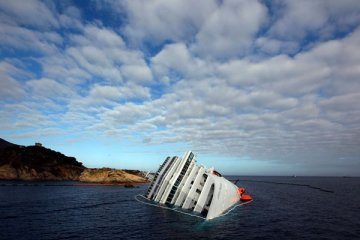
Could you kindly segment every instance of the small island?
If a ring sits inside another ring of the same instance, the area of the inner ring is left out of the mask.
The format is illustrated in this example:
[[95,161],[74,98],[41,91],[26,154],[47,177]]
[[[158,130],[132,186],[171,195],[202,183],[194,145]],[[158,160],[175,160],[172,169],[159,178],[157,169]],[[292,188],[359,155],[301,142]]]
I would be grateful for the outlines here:
[[46,148],[40,143],[36,143],[32,146],[22,146],[12,143],[0,138],[0,180],[13,180],[36,181],[79,181],[88,183],[105,184],[114,184],[118,185],[131,186],[148,182],[143,172],[136,170],[126,170],[106,168],[87,168],[73,157],[69,157],[59,152]]

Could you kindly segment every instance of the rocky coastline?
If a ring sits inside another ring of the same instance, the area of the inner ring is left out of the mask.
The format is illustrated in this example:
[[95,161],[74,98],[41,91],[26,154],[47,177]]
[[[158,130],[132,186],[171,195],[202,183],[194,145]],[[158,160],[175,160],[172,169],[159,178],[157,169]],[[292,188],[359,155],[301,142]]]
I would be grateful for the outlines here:
[[126,170],[106,168],[87,168],[73,157],[68,157],[61,153],[44,147],[39,142],[33,146],[21,146],[6,141],[0,138],[0,180],[44,181],[79,181],[85,183],[132,186],[139,184],[143,184],[148,182],[143,172],[136,170]]

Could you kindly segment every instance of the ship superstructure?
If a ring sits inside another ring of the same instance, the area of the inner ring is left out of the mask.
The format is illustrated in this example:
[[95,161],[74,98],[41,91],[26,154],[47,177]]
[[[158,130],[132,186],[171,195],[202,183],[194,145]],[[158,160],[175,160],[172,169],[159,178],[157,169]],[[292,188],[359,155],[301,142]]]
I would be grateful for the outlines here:
[[212,219],[219,216],[239,201],[241,197],[241,193],[236,185],[226,179],[219,173],[212,168],[207,169],[203,166],[197,164],[195,154],[191,151],[187,151],[182,158],[176,156],[172,157],[167,157],[163,163],[155,174],[151,184],[145,196],[148,199],[163,204],[170,205],[197,213],[208,219]]

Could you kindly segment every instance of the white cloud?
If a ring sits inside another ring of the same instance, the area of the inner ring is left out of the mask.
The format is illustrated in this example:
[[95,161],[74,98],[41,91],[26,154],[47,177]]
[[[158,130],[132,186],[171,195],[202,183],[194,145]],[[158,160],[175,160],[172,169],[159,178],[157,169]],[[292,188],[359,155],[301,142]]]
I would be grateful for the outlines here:
[[26,85],[30,87],[32,90],[32,95],[35,97],[45,97],[51,99],[62,100],[66,100],[73,95],[74,95],[74,92],[68,87],[67,86],[57,82],[55,80],[44,78],[36,80],[30,80],[26,82]]
[[255,35],[259,29],[261,24],[266,20],[266,7],[257,1],[235,1],[229,0],[220,2],[214,1],[170,1],[157,0],[159,1],[126,1],[119,4],[113,3],[118,12],[126,12],[128,23],[124,28],[124,32],[129,39],[136,45],[143,43],[149,43],[153,45],[157,45],[169,40],[175,42],[183,42],[187,44],[192,44],[192,51],[203,56],[207,56],[217,58],[227,58],[242,55],[250,50],[249,48]]
[[352,93],[344,95],[340,95],[336,96],[326,99],[321,100],[320,102],[320,106],[325,110],[327,110],[339,112],[343,112],[347,113],[350,112],[355,111],[360,113],[360,104],[356,104],[360,101],[360,92],[355,92],[357,93]]
[[89,47],[81,47],[77,48],[75,47],[71,47],[66,50],[66,54],[73,58],[76,62],[80,68],[84,69],[87,72],[93,75],[101,77],[108,81],[115,81],[122,82],[122,75],[118,67],[111,62],[104,54],[100,49]]
[[65,51],[65,55],[72,58],[80,69],[88,73],[103,78],[104,81],[116,83],[130,81],[128,82],[147,83],[152,81],[152,74],[148,66],[146,65],[143,54],[139,51],[128,49],[121,36],[113,31],[109,29],[92,25],[86,25],[83,30],[83,34],[75,34],[70,36],[71,44]]
[[[1,130],[8,134],[7,131],[11,130],[11,132],[29,132],[33,131],[37,129],[42,129],[51,127],[55,127],[59,122],[59,116],[53,113],[49,115],[45,115],[38,109],[44,106],[41,106],[37,103],[35,104],[29,101],[24,101],[22,102],[18,102],[3,104],[0,110],[6,114],[2,114],[2,119]],[[45,107],[48,111],[49,111],[49,107]]]
[[3,100],[17,100],[21,99],[25,96],[25,92],[21,85],[13,76],[20,75],[18,74],[23,75],[23,71],[22,71],[9,63],[1,60],[0,65],[0,98]]
[[2,0],[0,3],[0,13],[6,15],[6,19],[4,16],[1,16],[1,20],[11,20],[11,22],[16,22],[21,24],[25,26],[30,26],[42,28],[58,27],[59,25],[57,20],[55,16],[46,5],[43,1],[31,0],[24,1],[18,0],[6,1]]
[[327,39],[332,38],[333,34],[337,32],[348,31],[353,27],[359,24],[360,20],[359,12],[360,8],[356,1],[352,0],[341,1],[341,2],[334,0],[319,0],[315,1],[308,0],[304,1],[281,1],[281,5],[286,7],[282,8],[280,7],[276,14],[277,14],[276,19],[269,31],[270,35],[278,37],[284,40],[293,40],[300,41],[305,38],[309,33],[317,36],[321,39]]
[[259,37],[255,42],[255,48],[262,53],[273,55],[281,53],[286,54],[292,54],[296,53],[299,49],[299,43],[294,41],[282,41],[265,37]]
[[153,79],[152,73],[150,69],[146,64],[145,62],[141,62],[143,63],[135,64],[131,64],[123,65],[121,68],[121,72],[124,76],[124,77],[128,79],[128,81],[132,81],[140,83],[147,83],[152,81]]
[[7,49],[21,50],[25,50],[31,52],[46,54],[54,54],[57,50],[57,45],[62,43],[62,37],[58,33],[52,32],[42,32],[34,30],[30,30],[26,28],[10,24],[7,24],[0,22],[0,34],[2,37],[0,38],[1,48]]
[[[360,116],[356,103],[359,97],[356,93],[342,98],[337,92],[330,93],[326,90],[338,84],[346,85],[350,81],[347,77],[333,78],[333,76],[343,76],[343,71],[349,72],[341,59],[350,58],[349,62],[354,63],[356,52],[355,39],[357,32],[346,38],[321,44],[311,50],[292,57],[282,55],[254,61],[248,59],[228,61],[224,63],[206,62],[212,66],[206,74],[193,76],[187,74],[196,61],[200,60],[195,57],[181,44],[169,45],[152,60],[152,65],[159,76],[166,75],[173,70],[187,77],[170,86],[172,90],[157,100],[142,105],[143,111],[151,115],[134,116],[132,121],[136,124],[148,121],[167,130],[152,132],[144,137],[151,144],[170,142],[190,142],[193,148],[206,152],[222,152],[226,149],[236,156],[247,155],[257,159],[276,159],[280,161],[296,161],[296,156],[304,152],[313,152],[314,156],[309,156],[309,160],[303,160],[308,164],[316,156],[320,159],[330,159],[335,162],[340,153],[334,155],[333,151],[326,152],[322,150],[340,145],[344,148],[353,147],[355,143],[349,145],[349,135],[346,125],[350,123],[345,115],[338,115],[333,112],[338,108],[343,109],[347,114],[352,109],[351,119],[357,121]],[[210,78],[206,75],[218,76]],[[351,73],[356,75],[356,70]]]
[[181,43],[167,45],[155,56],[151,59],[152,68],[154,72],[160,80],[164,78],[170,77],[174,80],[180,77],[189,77],[206,76],[207,74],[211,74],[205,62],[199,59],[192,56],[185,44]]
[[192,49],[197,53],[203,56],[208,56],[216,58],[223,58],[225,59],[233,57],[242,56],[250,51],[250,47],[253,39],[260,28],[262,23],[265,21],[267,12],[265,6],[259,2],[250,0],[250,1],[243,0],[241,1],[230,0],[226,1],[223,1],[219,8],[209,16],[196,36],[196,41]]
[[307,31],[314,31],[319,29],[324,26],[328,19],[327,15],[326,10],[320,1],[302,1],[301,3],[296,1],[283,1],[286,9],[283,13],[279,20],[274,23],[270,30],[271,33],[280,36],[284,39],[294,40],[298,39],[302,39],[306,35]]
[[166,40],[179,41],[191,41],[190,37],[194,35],[203,24],[206,18],[216,10],[217,6],[216,1],[206,1],[202,0],[198,1],[183,0],[169,1],[163,0],[149,1],[137,0],[135,1],[131,0],[118,3],[112,3],[112,5],[117,5],[119,12],[123,12],[127,15],[128,23],[124,28],[125,33],[133,42],[137,43],[148,42],[152,44],[160,44]]
[[122,126],[126,124],[125,126],[129,124],[133,124],[137,122],[137,120],[150,116],[146,108],[146,106],[133,104],[134,103],[128,103],[126,104],[117,106],[113,109],[104,113],[104,117],[109,121],[105,121],[111,124],[111,126]]
[[[27,24],[12,19],[25,10],[17,7],[18,1],[1,10],[1,45],[10,55],[0,63],[0,95],[5,104],[0,107],[1,129],[19,129],[18,137],[44,136],[50,134],[82,133],[116,137],[152,146],[173,143],[185,145],[200,153],[228,155],[236,159],[243,157],[266,161],[276,161],[279,165],[296,162],[303,166],[327,162],[334,166],[339,159],[348,159],[349,165],[358,156],[360,111],[359,107],[360,71],[360,55],[358,49],[360,38],[355,2],[320,1],[299,3],[295,2],[225,1],[137,1],[110,2],[110,6],[126,16],[116,29],[98,20],[90,20],[77,8],[64,5],[58,9],[40,2],[35,3],[45,6],[57,23],[40,24],[35,21]],[[10,51],[19,51],[27,56],[18,56]],[[321,37],[306,38],[317,32]],[[270,6],[274,7],[269,11],[265,8]]]
[[102,27],[99,27],[95,25],[90,25],[83,26],[85,27],[81,30],[83,30],[83,34],[79,35],[74,35],[70,36],[72,40],[75,44],[84,46],[89,45],[93,45],[105,48],[111,47],[112,48],[117,48],[117,47],[121,48],[125,46],[125,44],[121,36],[114,32],[113,30]]
[[48,77],[62,82],[67,85],[72,87],[83,84],[91,79],[92,77],[91,73],[87,72],[86,70],[79,67],[76,62],[73,58],[60,52],[40,59],[39,61],[43,67],[43,75]]
[[130,84],[123,86],[119,87],[111,86],[105,86],[95,85],[90,91],[89,97],[94,99],[101,100],[113,100],[128,99],[135,98],[146,99],[150,97],[149,89],[136,85],[130,83]]
[[39,137],[58,136],[66,133],[63,130],[59,128],[41,128],[43,129],[38,129],[20,134],[13,134],[12,137],[14,138],[18,138],[22,139],[27,138],[36,138],[38,139]]
[[83,28],[83,24],[81,20],[81,13],[79,9],[75,7],[71,6],[67,7],[66,8],[61,15],[58,16],[58,20],[60,24],[63,28],[70,29],[81,29]]

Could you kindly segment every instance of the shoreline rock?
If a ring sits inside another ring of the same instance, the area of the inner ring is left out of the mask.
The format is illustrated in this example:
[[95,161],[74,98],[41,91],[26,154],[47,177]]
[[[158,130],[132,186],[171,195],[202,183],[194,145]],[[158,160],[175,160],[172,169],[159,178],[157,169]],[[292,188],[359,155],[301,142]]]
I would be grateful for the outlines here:
[[140,171],[136,174],[132,171],[116,169],[106,168],[86,168],[81,174],[79,178],[80,183],[81,182],[90,183],[94,183],[117,184],[122,184],[124,185],[129,184],[133,184],[146,183],[148,182],[144,177]]

